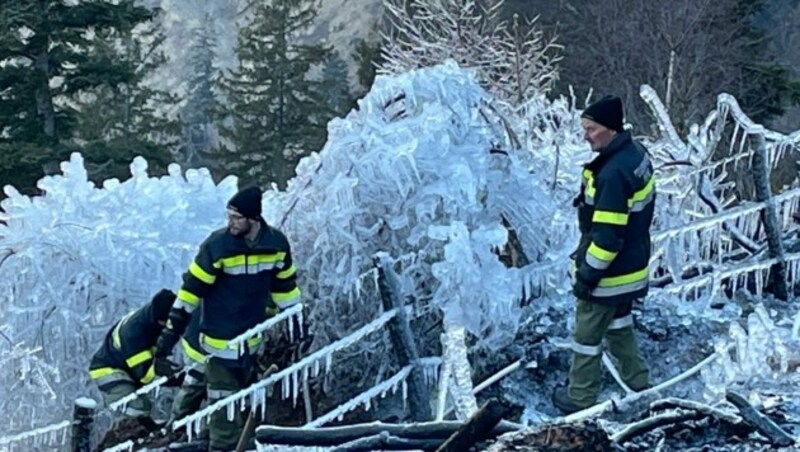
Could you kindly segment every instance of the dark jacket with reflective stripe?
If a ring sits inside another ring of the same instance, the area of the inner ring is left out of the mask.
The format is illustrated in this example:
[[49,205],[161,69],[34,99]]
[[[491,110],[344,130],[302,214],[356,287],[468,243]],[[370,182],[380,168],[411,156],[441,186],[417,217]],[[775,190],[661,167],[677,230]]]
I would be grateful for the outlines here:
[[153,352],[156,342],[163,328],[154,318],[152,311],[152,304],[148,304],[129,314],[116,323],[107,334],[103,343],[93,356],[90,365],[90,370],[105,368],[111,368],[123,370],[138,384],[147,384],[155,377],[152,370]]
[[[205,240],[189,270],[184,276],[184,282],[173,310],[201,305],[202,312],[200,333],[215,339],[232,339],[267,319],[266,308],[276,305],[282,309],[298,302],[301,295],[296,285],[295,270],[288,241],[284,234],[262,222],[258,237],[252,245],[247,243],[245,239],[232,236],[226,228],[218,229]],[[172,328],[181,333],[186,325],[175,325],[177,320],[186,317],[170,313]]]
[[650,229],[654,213],[655,195],[655,184],[652,165],[648,153],[641,144],[633,140],[629,132],[622,132],[615,137],[606,148],[602,149],[597,157],[585,166],[580,193],[576,199],[581,237],[575,257],[578,280],[592,290],[590,301],[613,305],[624,303],[645,296],[648,290],[648,266],[651,252]]

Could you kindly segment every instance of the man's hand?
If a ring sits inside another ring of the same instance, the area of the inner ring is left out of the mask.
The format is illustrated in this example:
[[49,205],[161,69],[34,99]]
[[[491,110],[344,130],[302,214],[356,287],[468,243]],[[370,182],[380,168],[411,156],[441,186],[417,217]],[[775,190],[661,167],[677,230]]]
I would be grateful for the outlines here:
[[161,333],[156,343],[156,347],[155,356],[158,357],[165,358],[171,354],[173,348],[178,341],[180,337],[175,332],[168,328],[165,328]]
[[573,295],[578,299],[586,301],[590,300],[592,289],[581,280],[581,278],[576,275],[575,281],[573,284]]
[[181,366],[171,361],[166,357],[156,357],[154,360],[154,370],[157,375],[166,377],[170,379],[174,378],[176,373],[181,370]]

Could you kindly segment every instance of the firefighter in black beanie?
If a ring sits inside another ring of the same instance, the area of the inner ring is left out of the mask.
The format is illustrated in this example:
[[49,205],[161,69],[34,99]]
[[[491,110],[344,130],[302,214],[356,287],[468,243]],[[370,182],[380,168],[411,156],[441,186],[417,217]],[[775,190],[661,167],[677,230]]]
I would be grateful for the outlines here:
[[577,300],[576,320],[572,346],[573,353],[568,386],[557,388],[553,396],[554,405],[566,414],[584,409],[596,403],[601,381],[601,361],[603,340],[619,363],[620,376],[631,389],[638,391],[649,387],[649,374],[646,364],[639,354],[634,335],[632,312],[633,303],[644,298],[648,291],[650,247],[650,227],[653,219],[656,190],[652,164],[645,148],[623,129],[623,111],[621,99],[614,97],[604,97],[583,111],[581,119],[585,139],[597,156],[583,168],[581,189],[575,200],[581,237],[574,259],[573,293]]
[[[156,351],[156,372],[162,375],[170,375],[178,369],[167,358],[189,322],[192,312],[201,308],[199,344],[208,357],[206,363],[207,402],[211,404],[249,386],[256,376],[256,360],[263,346],[264,339],[261,333],[248,338],[241,347],[229,345],[229,341],[265,320],[271,308],[286,309],[300,302],[300,291],[296,284],[296,272],[289,243],[284,234],[267,224],[262,217],[262,193],[258,187],[249,187],[241,190],[232,197],[227,206],[228,226],[215,231],[204,241],[186,273],[175,304],[170,312],[167,326],[159,339]],[[243,425],[242,412],[234,409],[235,419],[229,420],[227,410],[218,410],[212,414],[208,426],[211,451],[235,449]]]

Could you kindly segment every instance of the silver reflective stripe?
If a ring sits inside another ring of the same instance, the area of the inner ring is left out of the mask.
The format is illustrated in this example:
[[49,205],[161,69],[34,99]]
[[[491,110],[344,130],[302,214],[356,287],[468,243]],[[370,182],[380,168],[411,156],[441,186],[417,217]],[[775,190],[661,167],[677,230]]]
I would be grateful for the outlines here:
[[622,329],[633,325],[633,317],[630,315],[628,315],[623,317],[615,319],[610,323],[608,329],[613,330]]
[[264,271],[268,271],[272,270],[276,268],[282,268],[282,263],[272,262],[264,262],[253,265],[250,265],[248,271],[250,273],[256,273]]
[[282,268],[283,264],[282,262],[259,262],[261,263],[223,267],[223,272],[230,275],[255,274],[264,271],[270,271],[278,268]]
[[653,201],[655,194],[654,188],[643,200],[633,203],[630,209],[631,212],[639,212],[643,210],[649,203]]
[[218,358],[227,359],[231,359],[236,360],[239,356],[237,350],[227,348],[223,349],[219,349],[215,348],[204,342],[201,346],[208,354]]
[[232,275],[238,275],[245,274],[247,273],[247,269],[245,265],[241,265],[239,266],[234,266],[224,267],[223,269],[224,273]]
[[585,260],[587,264],[596,269],[600,270],[604,270],[609,267],[612,261],[604,261],[597,258],[587,251]]
[[236,392],[232,390],[214,389],[209,388],[207,391],[207,394],[209,401],[214,401],[222,399]]
[[99,386],[120,381],[135,383],[133,379],[129,375],[123,371],[119,370],[112,373],[108,375],[94,379],[95,383]]
[[[218,349],[205,342],[201,342],[201,346],[205,352],[212,356],[223,359],[235,360],[239,359],[239,351],[235,348],[231,349],[231,348]],[[249,354],[254,355],[260,354],[263,349],[264,344],[263,341],[256,347],[247,347],[249,351]]]
[[145,416],[150,414],[149,411],[140,410],[128,405],[123,412],[124,414],[128,416],[133,417]]
[[190,304],[185,301],[178,298],[175,302],[173,306],[173,308],[186,310],[185,311],[190,314],[198,307],[195,305]]
[[593,290],[591,294],[596,297],[609,297],[634,292],[649,286],[649,279],[644,279],[632,283],[610,287],[598,287]]
[[574,352],[589,356],[599,356],[601,353],[601,346],[599,345],[593,346],[580,344],[573,340],[571,344],[571,347]]
[[593,206],[594,204],[594,199],[592,196],[586,195],[584,197],[584,203],[587,205]]

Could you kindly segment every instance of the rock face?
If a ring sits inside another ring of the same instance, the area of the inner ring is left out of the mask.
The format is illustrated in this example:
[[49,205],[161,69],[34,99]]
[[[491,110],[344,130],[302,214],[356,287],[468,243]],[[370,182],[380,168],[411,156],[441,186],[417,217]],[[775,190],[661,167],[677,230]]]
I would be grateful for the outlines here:
[[612,451],[611,441],[603,428],[594,421],[586,421],[577,423],[547,425],[523,430],[506,434],[500,437],[497,442],[486,449],[487,452],[508,452],[512,451],[527,452],[568,452],[572,451],[601,452]]
[[383,12],[383,0],[326,0],[320,4],[315,21],[315,28],[310,37],[313,42],[325,42],[331,45],[347,63],[349,79],[353,85],[357,82],[356,72],[358,68],[358,62],[353,59],[356,44],[361,40],[374,43],[379,40],[376,28]]

